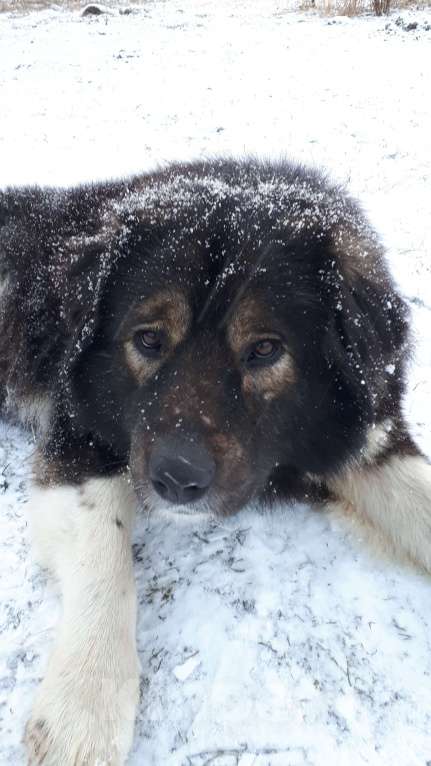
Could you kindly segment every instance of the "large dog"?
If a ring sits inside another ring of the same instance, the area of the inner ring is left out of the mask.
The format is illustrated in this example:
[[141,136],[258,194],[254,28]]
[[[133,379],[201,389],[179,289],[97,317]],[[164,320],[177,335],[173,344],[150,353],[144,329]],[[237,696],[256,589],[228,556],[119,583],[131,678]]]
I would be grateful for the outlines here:
[[63,588],[64,610],[56,645],[25,733],[31,765],[68,766],[123,764],[131,744],[138,693],[139,665],[135,645],[135,599],[130,540],[135,507],[142,503],[190,514],[232,514],[254,496],[266,503],[297,498],[349,509],[393,550],[431,571],[431,469],[407,432],[401,409],[408,344],[407,310],[387,271],[382,248],[357,204],[320,174],[286,163],[215,161],[173,167],[120,182],[81,187],[73,190],[9,189],[0,194],[0,391],[4,408],[38,424],[39,446],[29,515],[41,561],[55,573]]

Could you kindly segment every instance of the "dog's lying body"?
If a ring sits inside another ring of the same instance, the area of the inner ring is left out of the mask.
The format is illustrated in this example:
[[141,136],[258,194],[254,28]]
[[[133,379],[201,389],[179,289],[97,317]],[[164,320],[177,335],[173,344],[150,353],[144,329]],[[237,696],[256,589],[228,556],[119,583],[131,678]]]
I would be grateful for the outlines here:
[[407,432],[401,409],[408,344],[408,313],[388,273],[381,246],[357,205],[318,174],[289,164],[220,161],[172,168],[125,181],[70,190],[10,189],[0,194],[0,392],[4,407],[37,424],[40,436],[30,520],[41,561],[57,575],[63,589],[64,611],[57,643],[25,734],[31,764],[71,766],[123,763],[131,744],[138,693],[139,666],[135,646],[135,599],[130,542],[135,507],[141,502],[151,507],[162,502],[184,513],[231,514],[254,496],[263,501],[302,499],[346,509],[368,524],[389,548],[431,572],[431,469]]

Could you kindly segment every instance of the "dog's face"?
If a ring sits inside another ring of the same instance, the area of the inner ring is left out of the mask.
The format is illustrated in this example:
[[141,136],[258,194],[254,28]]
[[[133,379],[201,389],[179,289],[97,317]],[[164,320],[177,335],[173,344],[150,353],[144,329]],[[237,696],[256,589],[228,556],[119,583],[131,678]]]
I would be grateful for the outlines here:
[[[286,428],[289,424],[289,403],[297,396],[295,360],[282,313],[277,312],[271,280],[261,279],[267,272],[263,263],[256,269],[256,252],[252,249],[235,267],[221,268],[205,249],[189,253],[186,259],[177,256],[186,249],[186,243],[178,242],[178,233],[173,249],[166,240],[151,255],[151,266],[144,269],[135,262],[116,276],[109,299],[111,317],[106,322],[98,351],[92,347],[88,353],[81,396],[104,422],[97,424],[107,431],[114,426],[111,442],[122,442],[128,451],[134,484],[140,496],[151,506],[163,500],[185,513],[203,510],[219,514],[233,513],[264,488],[272,471],[285,455]],[[88,379],[93,380],[92,391],[88,389]]]
[[[122,256],[110,278],[99,311],[99,323],[95,338],[81,358],[75,374],[75,398],[86,426],[128,459],[137,493],[152,507],[162,501],[183,512],[207,511],[217,514],[233,513],[253,497],[276,495],[285,474],[325,474],[337,468],[359,448],[372,417],[372,375],[364,367],[370,336],[366,305],[357,303],[336,242],[322,226],[297,226],[271,213],[271,206],[240,211],[233,198],[220,210],[215,211],[200,203],[160,214],[155,222],[142,215],[131,216],[118,241]],[[376,345],[373,353],[384,356]]]
[[124,318],[118,333],[122,361],[136,387],[128,418],[131,438],[131,465],[135,483],[141,493],[151,502],[155,493],[170,503],[195,509],[199,506],[218,513],[232,513],[264,486],[271,471],[281,456],[278,435],[281,426],[278,410],[292,397],[295,371],[284,328],[273,315],[265,298],[251,285],[241,293],[241,281],[231,296],[212,296],[210,291],[171,284],[155,291],[134,305]]

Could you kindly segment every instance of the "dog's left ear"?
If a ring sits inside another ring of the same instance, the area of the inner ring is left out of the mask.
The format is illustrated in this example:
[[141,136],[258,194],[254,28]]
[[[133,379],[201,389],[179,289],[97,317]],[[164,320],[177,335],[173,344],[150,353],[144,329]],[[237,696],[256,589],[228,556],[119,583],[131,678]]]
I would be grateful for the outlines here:
[[324,352],[330,366],[340,371],[344,379],[360,400],[367,401],[373,410],[373,402],[378,402],[380,390],[387,375],[402,379],[403,369],[393,370],[394,361],[404,359],[408,335],[408,309],[395,287],[380,253],[376,253],[376,260],[369,261],[369,272],[366,265],[359,268],[350,268],[351,258],[331,260],[328,269],[332,269],[331,284],[331,312]]

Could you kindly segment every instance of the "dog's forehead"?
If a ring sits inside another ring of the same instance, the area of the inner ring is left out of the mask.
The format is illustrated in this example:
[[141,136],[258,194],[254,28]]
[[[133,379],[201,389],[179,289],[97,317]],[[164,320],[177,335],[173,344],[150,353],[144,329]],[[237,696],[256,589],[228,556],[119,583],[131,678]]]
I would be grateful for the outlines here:
[[[158,300],[175,306],[174,295],[182,294],[182,302],[188,303],[193,319],[211,324],[249,324],[266,310],[266,314],[283,312],[287,294],[295,293],[295,273],[290,280],[285,277],[289,271],[290,248],[295,234],[286,208],[290,195],[306,194],[293,183],[281,187],[274,180],[256,183],[254,187],[235,186],[218,178],[176,176],[156,182],[128,199],[126,207],[136,229],[131,256],[129,262],[136,271],[127,281],[132,295],[145,305]],[[302,214],[297,221],[303,224]]]
[[251,328],[256,332],[267,330],[277,316],[280,302],[277,291],[274,287],[271,270],[271,259],[260,257],[259,248],[243,248],[241,253],[225,251],[222,259],[212,253],[203,239],[192,244],[187,254],[177,250],[170,253],[166,242],[159,242],[161,256],[155,258],[155,263],[148,274],[147,269],[139,269],[135,276],[135,282],[138,287],[134,309],[134,316],[143,322],[147,320],[160,322],[175,328],[191,329],[195,326],[226,332],[230,340],[240,337],[242,333]]

